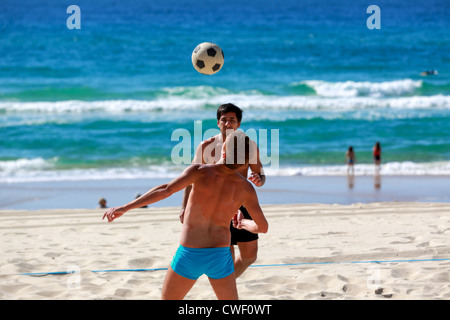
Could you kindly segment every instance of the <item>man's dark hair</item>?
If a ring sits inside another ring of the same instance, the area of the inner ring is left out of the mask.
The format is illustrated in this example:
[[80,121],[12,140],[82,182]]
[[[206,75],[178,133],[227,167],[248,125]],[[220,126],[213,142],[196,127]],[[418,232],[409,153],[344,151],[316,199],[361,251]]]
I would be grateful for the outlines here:
[[236,116],[239,123],[241,122],[242,116],[243,111],[238,107],[235,105],[231,103],[227,103],[227,104],[221,104],[217,110],[217,120],[220,120],[220,117],[224,114],[230,112],[234,112]]
[[236,130],[227,137],[226,142],[226,157],[224,162],[227,167],[234,170],[240,167],[245,164],[249,163],[250,155],[251,151],[250,150],[251,146],[249,137],[245,135],[242,131]]

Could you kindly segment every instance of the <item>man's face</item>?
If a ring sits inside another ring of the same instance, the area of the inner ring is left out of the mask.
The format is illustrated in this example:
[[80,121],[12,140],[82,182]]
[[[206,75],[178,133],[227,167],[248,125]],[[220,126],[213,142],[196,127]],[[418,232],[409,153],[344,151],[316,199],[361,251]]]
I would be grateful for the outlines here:
[[221,115],[220,119],[218,121],[218,126],[222,134],[225,135],[227,130],[235,130],[240,127],[240,123],[237,118],[235,113],[233,112],[229,112]]

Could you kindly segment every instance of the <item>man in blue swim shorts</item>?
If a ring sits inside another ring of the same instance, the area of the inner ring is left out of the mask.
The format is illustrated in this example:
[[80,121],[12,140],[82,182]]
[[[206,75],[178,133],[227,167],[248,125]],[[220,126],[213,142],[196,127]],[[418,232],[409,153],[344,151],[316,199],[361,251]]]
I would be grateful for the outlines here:
[[[222,147],[227,135],[227,132],[237,130],[241,124],[243,112],[238,106],[230,103],[226,103],[219,106],[217,110],[217,125],[220,130],[220,133],[200,143],[194,156],[193,163],[202,164],[214,164],[220,161]],[[234,264],[236,277],[238,277],[252,264],[256,261],[258,249],[258,234],[249,232],[244,229],[237,229],[230,224],[231,240],[230,247],[234,260]],[[244,177],[251,181],[255,186],[260,187],[264,185],[266,178],[263,170],[263,166],[260,160],[258,147],[254,141],[250,140],[252,146],[248,162],[236,170]],[[189,185],[184,192],[181,209],[180,218],[182,223],[184,212],[191,188]],[[239,210],[245,219],[252,219],[252,216],[243,205]],[[235,250],[236,245],[239,250]]]
[[[190,185],[192,186],[184,213],[184,219],[181,232],[180,245],[167,272],[162,289],[162,299],[170,300],[183,299],[201,275],[206,274],[218,299],[234,300],[238,298],[235,275],[230,247],[230,221],[234,220],[234,227],[256,233],[265,233],[268,229],[268,224],[260,207],[255,189],[249,181],[236,171],[249,160],[249,138],[241,131],[235,131],[227,137],[222,149],[222,159],[216,164],[192,164],[181,175],[170,182],[153,188],[139,198],[123,206],[109,209],[103,216],[110,222],[121,216],[126,212],[164,199]],[[252,213],[253,220],[246,219],[241,215],[235,218],[235,214],[242,205]],[[245,150],[243,157],[239,153]]]
[[230,247],[198,248],[191,248],[180,245],[175,255],[171,264],[171,268],[178,274],[188,279],[197,280],[201,275],[205,274],[212,279],[219,279],[227,277],[234,272],[233,260],[231,254]]

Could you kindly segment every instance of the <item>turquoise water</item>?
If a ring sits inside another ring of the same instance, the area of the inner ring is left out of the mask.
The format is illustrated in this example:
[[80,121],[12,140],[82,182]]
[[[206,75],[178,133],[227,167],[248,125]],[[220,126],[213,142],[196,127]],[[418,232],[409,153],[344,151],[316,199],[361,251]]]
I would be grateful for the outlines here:
[[[256,130],[259,140],[264,129],[268,136],[266,172],[273,175],[340,175],[346,172],[344,153],[349,145],[353,145],[357,158],[356,174],[373,174],[371,148],[377,140],[383,145],[383,174],[450,174],[450,4],[446,1],[373,1],[381,10],[381,29],[369,30],[366,25],[368,4],[349,0],[341,1],[170,1],[76,1],[81,10],[81,29],[69,30],[66,25],[68,1],[8,1],[3,1],[0,16],[0,182],[41,181],[174,176],[186,165],[173,163],[172,151],[181,141],[171,139],[175,130],[184,129],[190,133],[192,155],[196,145],[195,125],[201,120],[201,139],[208,129],[216,128],[215,111],[219,104],[233,102],[244,110],[242,130]],[[191,54],[196,45],[205,41],[216,42],[225,52],[225,65],[217,75],[207,76],[197,73],[191,63]],[[422,76],[424,70],[438,70],[438,75]]]

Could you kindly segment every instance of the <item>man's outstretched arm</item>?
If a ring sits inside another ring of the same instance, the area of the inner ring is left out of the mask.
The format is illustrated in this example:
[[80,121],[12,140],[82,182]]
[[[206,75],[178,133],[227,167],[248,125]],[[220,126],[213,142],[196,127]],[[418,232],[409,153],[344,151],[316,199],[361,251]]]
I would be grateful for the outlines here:
[[107,218],[109,223],[115,219],[121,216],[129,210],[142,207],[162,200],[183,189],[194,182],[197,176],[198,170],[199,165],[191,165],[178,177],[166,184],[161,185],[153,188],[140,197],[120,207],[110,208],[104,215],[102,219]]

